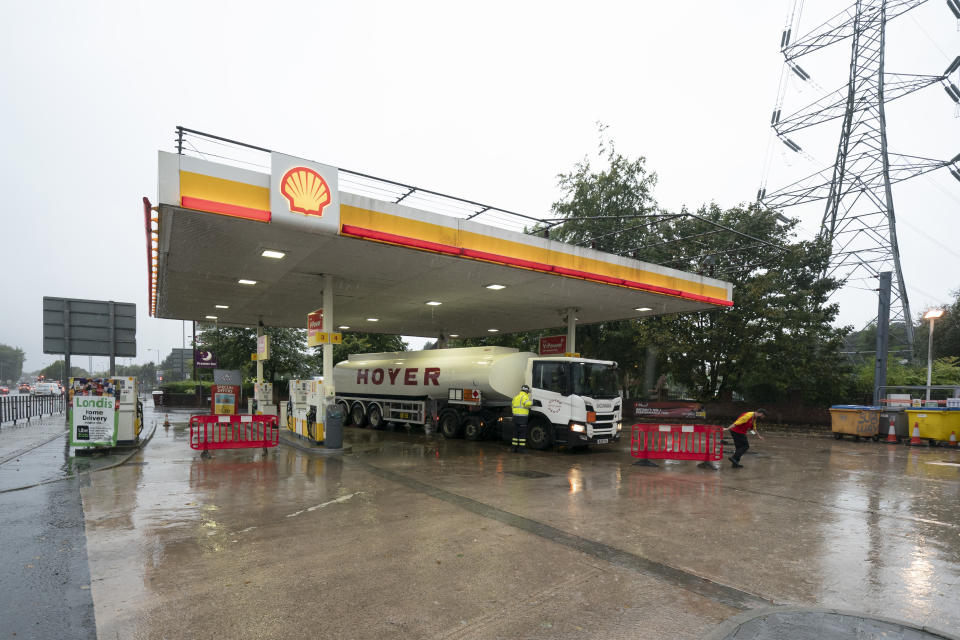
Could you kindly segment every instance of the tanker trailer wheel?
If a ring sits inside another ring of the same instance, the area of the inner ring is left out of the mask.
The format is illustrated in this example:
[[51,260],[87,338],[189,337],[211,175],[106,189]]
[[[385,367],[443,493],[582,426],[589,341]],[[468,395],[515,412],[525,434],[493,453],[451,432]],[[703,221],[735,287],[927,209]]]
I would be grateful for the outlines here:
[[466,440],[473,441],[479,440],[483,437],[484,425],[483,420],[477,416],[468,416],[464,422],[464,436]]
[[367,415],[367,422],[370,428],[378,430],[383,429],[385,424],[382,413],[382,411],[378,405],[370,405]]
[[366,415],[362,404],[358,402],[352,406],[350,413],[350,418],[353,425],[361,428],[366,426]]
[[336,404],[341,408],[343,417],[343,426],[348,426],[352,424],[352,419],[347,402],[341,401]]
[[543,450],[551,446],[553,441],[552,432],[552,425],[542,418],[531,419],[528,425],[527,444],[532,448],[538,450]]
[[442,413],[439,418],[439,431],[447,439],[461,438],[461,428],[460,419],[458,415],[455,411],[449,410]]

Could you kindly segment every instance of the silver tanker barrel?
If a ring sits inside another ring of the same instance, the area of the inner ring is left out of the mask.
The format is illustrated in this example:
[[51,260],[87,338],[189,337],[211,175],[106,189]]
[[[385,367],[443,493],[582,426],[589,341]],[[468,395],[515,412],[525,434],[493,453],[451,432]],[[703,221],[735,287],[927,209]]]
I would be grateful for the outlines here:
[[335,387],[338,395],[371,395],[447,399],[448,389],[467,389],[479,391],[484,402],[508,403],[524,382],[528,361],[534,354],[506,347],[469,347],[451,349],[350,355],[348,360],[337,364],[334,369]]

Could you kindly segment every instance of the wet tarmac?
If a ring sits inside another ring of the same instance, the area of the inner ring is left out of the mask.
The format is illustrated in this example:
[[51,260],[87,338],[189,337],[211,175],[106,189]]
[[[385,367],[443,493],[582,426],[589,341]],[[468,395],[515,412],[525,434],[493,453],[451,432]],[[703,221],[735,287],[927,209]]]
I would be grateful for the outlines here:
[[[367,638],[704,638],[736,616],[780,606],[830,608],[960,633],[960,452],[945,450],[772,434],[753,444],[742,469],[704,469],[691,462],[663,463],[657,468],[634,466],[627,441],[613,449],[512,454],[501,443],[452,441],[416,433],[345,429],[346,455],[318,458],[295,448],[220,451],[205,460],[187,446],[186,414],[171,412],[172,428],[159,427],[151,443],[124,465],[82,476],[81,488],[92,597],[98,637]],[[0,509],[11,494],[0,494]]]

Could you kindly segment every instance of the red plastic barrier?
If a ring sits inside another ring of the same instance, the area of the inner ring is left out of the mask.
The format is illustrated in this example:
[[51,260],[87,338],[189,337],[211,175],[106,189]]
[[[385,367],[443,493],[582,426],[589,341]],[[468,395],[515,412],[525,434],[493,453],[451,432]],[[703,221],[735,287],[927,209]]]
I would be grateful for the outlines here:
[[647,459],[696,460],[703,461],[720,461],[723,456],[723,427],[711,425],[649,424],[635,424],[632,431],[631,448],[631,457]]
[[274,415],[242,415],[195,415],[190,418],[190,445],[192,449],[206,451],[214,449],[273,447],[278,445],[279,439],[278,418]]

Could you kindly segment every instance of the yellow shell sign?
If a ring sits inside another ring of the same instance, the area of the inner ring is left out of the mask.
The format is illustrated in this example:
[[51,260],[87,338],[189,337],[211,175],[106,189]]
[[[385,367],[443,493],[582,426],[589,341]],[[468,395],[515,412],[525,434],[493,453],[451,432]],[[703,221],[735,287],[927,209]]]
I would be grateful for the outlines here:
[[280,186],[280,191],[289,203],[290,211],[313,216],[322,217],[324,208],[329,205],[332,199],[330,189],[325,179],[318,173],[312,169],[300,166],[290,169],[283,176]]

